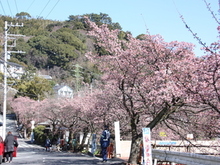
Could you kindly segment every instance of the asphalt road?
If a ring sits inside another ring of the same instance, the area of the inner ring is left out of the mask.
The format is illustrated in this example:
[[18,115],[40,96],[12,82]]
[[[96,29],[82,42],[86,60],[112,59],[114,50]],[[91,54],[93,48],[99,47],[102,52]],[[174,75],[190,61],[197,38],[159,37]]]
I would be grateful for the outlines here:
[[51,152],[51,153],[43,151],[41,152],[32,151],[26,152],[23,151],[17,154],[19,155],[13,159],[13,163],[10,163],[16,165],[22,164],[37,165],[64,165],[62,164],[69,165],[91,165],[100,164],[121,165],[123,164],[121,160],[119,160],[113,159],[106,163],[103,163],[100,158],[92,157],[86,155],[75,153],[66,153],[60,152],[62,153],[55,152]]
[[[106,164],[111,165],[124,165],[124,160],[123,160],[116,158],[111,159],[107,162],[103,163],[101,158],[89,156],[89,155],[79,153],[61,152],[54,151],[50,152],[46,152],[44,148],[44,147],[35,144],[31,144],[29,140],[21,138],[18,138],[18,142],[19,144],[17,152],[17,157],[14,157],[12,163],[9,164],[14,165],[21,165],[25,164],[32,165],[80,165],[93,165],[97,164],[102,165]],[[13,115],[7,115],[7,125],[6,130],[8,131],[12,131],[14,135],[17,135],[16,128],[16,126]],[[1,164],[5,164],[7,163],[3,163]]]

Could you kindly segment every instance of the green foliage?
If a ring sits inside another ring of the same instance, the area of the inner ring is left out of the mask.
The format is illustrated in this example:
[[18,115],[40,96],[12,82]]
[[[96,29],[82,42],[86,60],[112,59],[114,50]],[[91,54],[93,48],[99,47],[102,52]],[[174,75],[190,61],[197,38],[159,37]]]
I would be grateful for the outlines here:
[[3,83],[4,77],[4,75],[1,71],[0,73],[0,83]]
[[27,66],[25,63],[21,61],[14,57],[11,57],[10,60],[7,61],[12,62],[20,65],[26,68]]
[[91,21],[96,23],[97,25],[108,24],[108,25],[112,24],[112,20],[108,15],[108,14],[103,13],[97,14],[91,13],[93,14],[88,14],[84,15],[87,16]]
[[110,18],[108,14],[102,13],[98,14],[93,13],[89,14],[79,15],[76,16],[72,15],[69,16],[69,21],[74,22],[74,29],[80,29],[78,28],[85,29],[87,28],[87,26],[84,21],[84,17],[86,16],[87,17],[93,22],[94,22],[98,25],[107,24],[110,29],[117,29],[121,30],[122,29],[119,23],[113,23],[111,18]]
[[25,12],[19,12],[21,13],[17,13],[16,16],[18,19],[27,19],[31,18],[31,15],[29,13]]
[[47,53],[49,57],[48,64],[54,66],[58,66],[65,69],[68,69],[68,67],[72,60],[76,59],[78,55],[77,54],[74,47],[66,44],[57,44],[55,45],[55,44],[53,45],[54,47],[52,51],[48,51]]
[[31,98],[31,99],[38,100],[42,100],[46,98],[48,94],[52,94],[52,88],[54,85],[54,83],[50,81],[43,78],[41,78],[36,76],[34,77],[29,76],[25,77],[21,77],[23,78],[15,85],[15,87],[18,91],[18,94],[17,92],[16,97],[21,96],[27,96]]
[[63,24],[61,22],[57,22],[55,23],[49,24],[46,26],[46,30],[49,30],[47,31],[52,32],[53,31],[55,27],[62,27]]
[[83,29],[84,31],[85,27],[85,24],[81,22],[78,22],[74,23],[73,31],[74,30],[79,29]]
[[136,39],[142,40],[146,40],[146,35],[145,34],[141,34],[137,36]]
[[15,62],[15,57],[18,61],[16,62],[17,64],[18,62],[19,61],[24,63],[27,64],[28,64],[26,56],[28,56],[25,54],[31,50],[31,48],[23,38],[19,38],[17,41],[18,45],[17,43],[16,47],[13,49],[14,51],[21,50],[26,53],[17,53],[13,54],[12,59],[13,57]]
[[[84,54],[88,51],[94,50],[94,46],[92,45],[96,42],[86,36],[87,25],[84,20],[84,16],[86,16],[99,25],[103,24],[103,23],[107,24],[110,29],[121,29],[119,23],[113,23],[111,18],[106,13],[94,14],[75,15],[70,15],[68,21],[63,21],[45,20],[41,18],[36,19],[32,18],[30,14],[26,12],[21,12],[16,14],[16,18],[5,16],[1,16],[0,23],[0,33],[4,33],[4,25],[5,21],[7,21],[14,24],[19,23],[25,25],[21,28],[17,27],[13,28],[10,28],[10,34],[21,34],[26,36],[24,37],[18,38],[15,48],[10,48],[14,51],[22,50],[22,51],[27,53],[19,53],[13,54],[10,61],[17,63],[29,69],[47,70],[48,66],[50,68],[50,72],[57,82],[70,82],[73,78],[71,73],[71,69],[74,64],[78,63],[82,65],[86,64],[87,60]],[[29,93],[30,88],[25,88],[22,86],[31,86],[27,82],[23,83],[23,80],[17,84],[17,89],[22,93]],[[91,75],[86,73],[82,74],[84,82],[91,82]],[[97,51],[101,54],[100,55],[108,53],[102,48],[95,47]],[[62,71],[62,74],[57,74],[56,71]],[[88,68],[92,70],[94,68]],[[24,84],[19,86],[18,84],[23,84]],[[35,92],[30,93],[34,94]]]
[[46,138],[44,134],[45,126],[40,125],[36,127],[35,127],[33,131],[34,131],[35,142],[38,144],[44,144],[45,140],[45,138]]
[[100,47],[99,45],[95,45],[95,49],[97,52],[99,56],[106,55],[108,55],[111,54],[107,51],[106,50],[104,47]]
[[[74,47],[75,47],[76,50],[84,50],[85,48],[85,47],[82,41],[79,39],[72,33],[73,31],[66,28],[63,28],[63,29],[56,32],[52,34],[53,37],[61,41],[62,43],[70,45]],[[66,29],[68,30],[65,30]]]
[[120,31],[118,35],[118,38],[121,40],[126,40],[127,38],[127,33],[122,31]]
[[82,21],[83,17],[84,16],[79,15],[73,16],[75,15],[71,15],[67,18],[69,18],[69,21],[80,22]]
[[77,54],[76,50],[82,51],[81,52],[86,49],[84,43],[73,34],[72,33],[68,33],[69,28],[67,31],[61,30],[57,32],[52,33],[51,36],[45,36],[41,35],[31,38],[28,42],[29,45],[34,48],[30,53],[33,58],[32,59],[37,56],[46,57],[44,58],[38,58],[38,62],[39,66],[36,67],[40,67],[44,68],[49,65],[50,66],[58,66],[62,68],[67,69],[71,61],[72,61],[78,57],[78,52]]
[[49,33],[45,28],[47,25],[52,23],[52,21],[43,20],[37,19],[25,19],[27,20],[22,20],[22,21],[24,24],[25,25],[21,28],[19,28],[19,33],[27,36],[32,36],[43,35],[48,36],[49,34]]
[[117,29],[122,30],[122,28],[118,22],[116,23],[112,23],[112,24],[107,27],[112,30]]

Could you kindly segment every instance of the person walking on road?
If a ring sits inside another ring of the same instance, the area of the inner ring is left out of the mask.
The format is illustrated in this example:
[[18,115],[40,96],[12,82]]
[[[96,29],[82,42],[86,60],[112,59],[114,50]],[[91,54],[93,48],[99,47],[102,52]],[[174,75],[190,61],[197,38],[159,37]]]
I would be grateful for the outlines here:
[[[12,162],[14,149],[15,144],[18,145],[18,143],[14,136],[13,136],[11,131],[9,131],[5,139],[4,143],[5,147],[5,150],[6,162],[10,161],[9,162],[10,163]],[[9,159],[10,156],[10,160]]]
[[51,142],[49,138],[47,136],[45,143],[45,147],[46,151],[49,151],[50,153]]
[[107,149],[110,143],[110,133],[108,129],[108,126],[104,126],[104,131],[102,133],[100,140],[101,147],[102,151],[101,151],[103,162],[107,162]]

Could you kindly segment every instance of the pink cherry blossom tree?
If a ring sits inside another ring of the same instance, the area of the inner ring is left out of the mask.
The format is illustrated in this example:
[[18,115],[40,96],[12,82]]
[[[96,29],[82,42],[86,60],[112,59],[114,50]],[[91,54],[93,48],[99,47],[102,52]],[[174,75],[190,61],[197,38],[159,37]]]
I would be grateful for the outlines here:
[[24,137],[26,138],[27,135],[26,134],[29,128],[30,130],[31,126],[31,121],[36,119],[35,117],[37,116],[36,107],[37,107],[39,103],[38,102],[27,97],[19,97],[17,98],[12,100],[11,102],[11,106],[16,115],[18,123],[18,124],[22,124],[24,129]]
[[39,111],[40,109],[40,118],[45,122],[46,122],[52,126],[52,135],[53,135],[57,134],[61,126],[61,122],[63,119],[62,120],[63,113],[62,115],[62,110],[66,105],[66,100],[62,98],[52,98],[50,99],[46,99],[40,102]]
[[[220,67],[219,69],[220,61],[220,46],[219,42],[220,34],[220,23],[215,12],[211,9],[211,5],[205,0],[204,2],[213,19],[216,23],[218,40],[214,42],[209,46],[205,43],[205,39],[201,39],[197,34],[197,33],[193,31],[189,24],[184,20],[182,15],[181,18],[186,27],[191,33],[201,46],[204,51],[205,55],[197,58],[199,59],[194,63],[194,68],[190,69],[187,74],[189,76],[185,76],[185,74],[181,74],[176,77],[179,82],[184,88],[185,92],[187,92],[191,100],[196,104],[203,108],[204,113],[211,114],[206,116],[207,120],[210,121],[209,129],[204,129],[203,132],[209,131],[210,137],[214,137],[219,136],[218,125],[219,121],[218,120],[219,112],[220,114],[219,105],[220,98],[219,91],[219,84],[220,82],[219,77]],[[213,120],[215,124],[211,124]],[[218,14],[220,11],[218,9]]]
[[97,40],[97,45],[104,48],[109,53],[101,55],[97,55],[90,52],[87,56],[96,63],[99,68],[103,73],[103,80],[105,80],[106,88],[110,88],[113,94],[118,97],[118,104],[121,109],[120,109],[129,121],[132,142],[130,155],[129,159],[129,163],[136,163],[136,159],[139,149],[139,145],[142,137],[141,130],[142,127],[149,127],[153,129],[160,123],[167,120],[171,115],[184,109],[183,107],[190,101],[180,85],[176,84],[174,76],[183,68],[179,68],[178,64],[184,64],[186,69],[193,67],[193,62],[195,58],[192,52],[193,48],[193,45],[188,43],[174,41],[169,43],[165,42],[161,36],[157,35],[152,36],[148,35],[144,35],[141,40],[133,38],[131,35],[127,34],[126,38],[121,40],[118,38],[119,32],[118,30],[110,31],[105,24],[100,27],[96,26],[93,22],[87,21],[92,30],[88,33]]

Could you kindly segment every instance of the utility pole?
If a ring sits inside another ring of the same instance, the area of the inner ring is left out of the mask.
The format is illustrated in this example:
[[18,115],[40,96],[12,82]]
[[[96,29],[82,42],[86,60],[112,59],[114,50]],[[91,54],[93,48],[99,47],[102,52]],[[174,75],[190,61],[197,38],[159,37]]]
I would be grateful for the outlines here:
[[10,24],[7,23],[7,21],[5,21],[4,34],[4,90],[3,94],[4,98],[3,103],[3,119],[2,134],[2,138],[5,139],[6,133],[6,115],[7,99],[7,64],[8,54],[9,52],[12,53],[25,53],[21,51],[15,52],[17,51],[10,52],[9,50],[8,52],[7,47],[12,47],[12,46],[7,44],[8,40],[8,36],[21,36],[23,35],[18,35],[8,34],[8,29],[9,31],[10,27],[23,27],[23,24],[19,25],[17,24],[13,25],[12,23]]
[[75,70],[73,70],[75,73],[76,82],[75,85],[76,91],[79,92],[80,88],[80,78],[82,78],[81,73],[83,72],[79,71],[83,68],[78,64],[75,65]]

